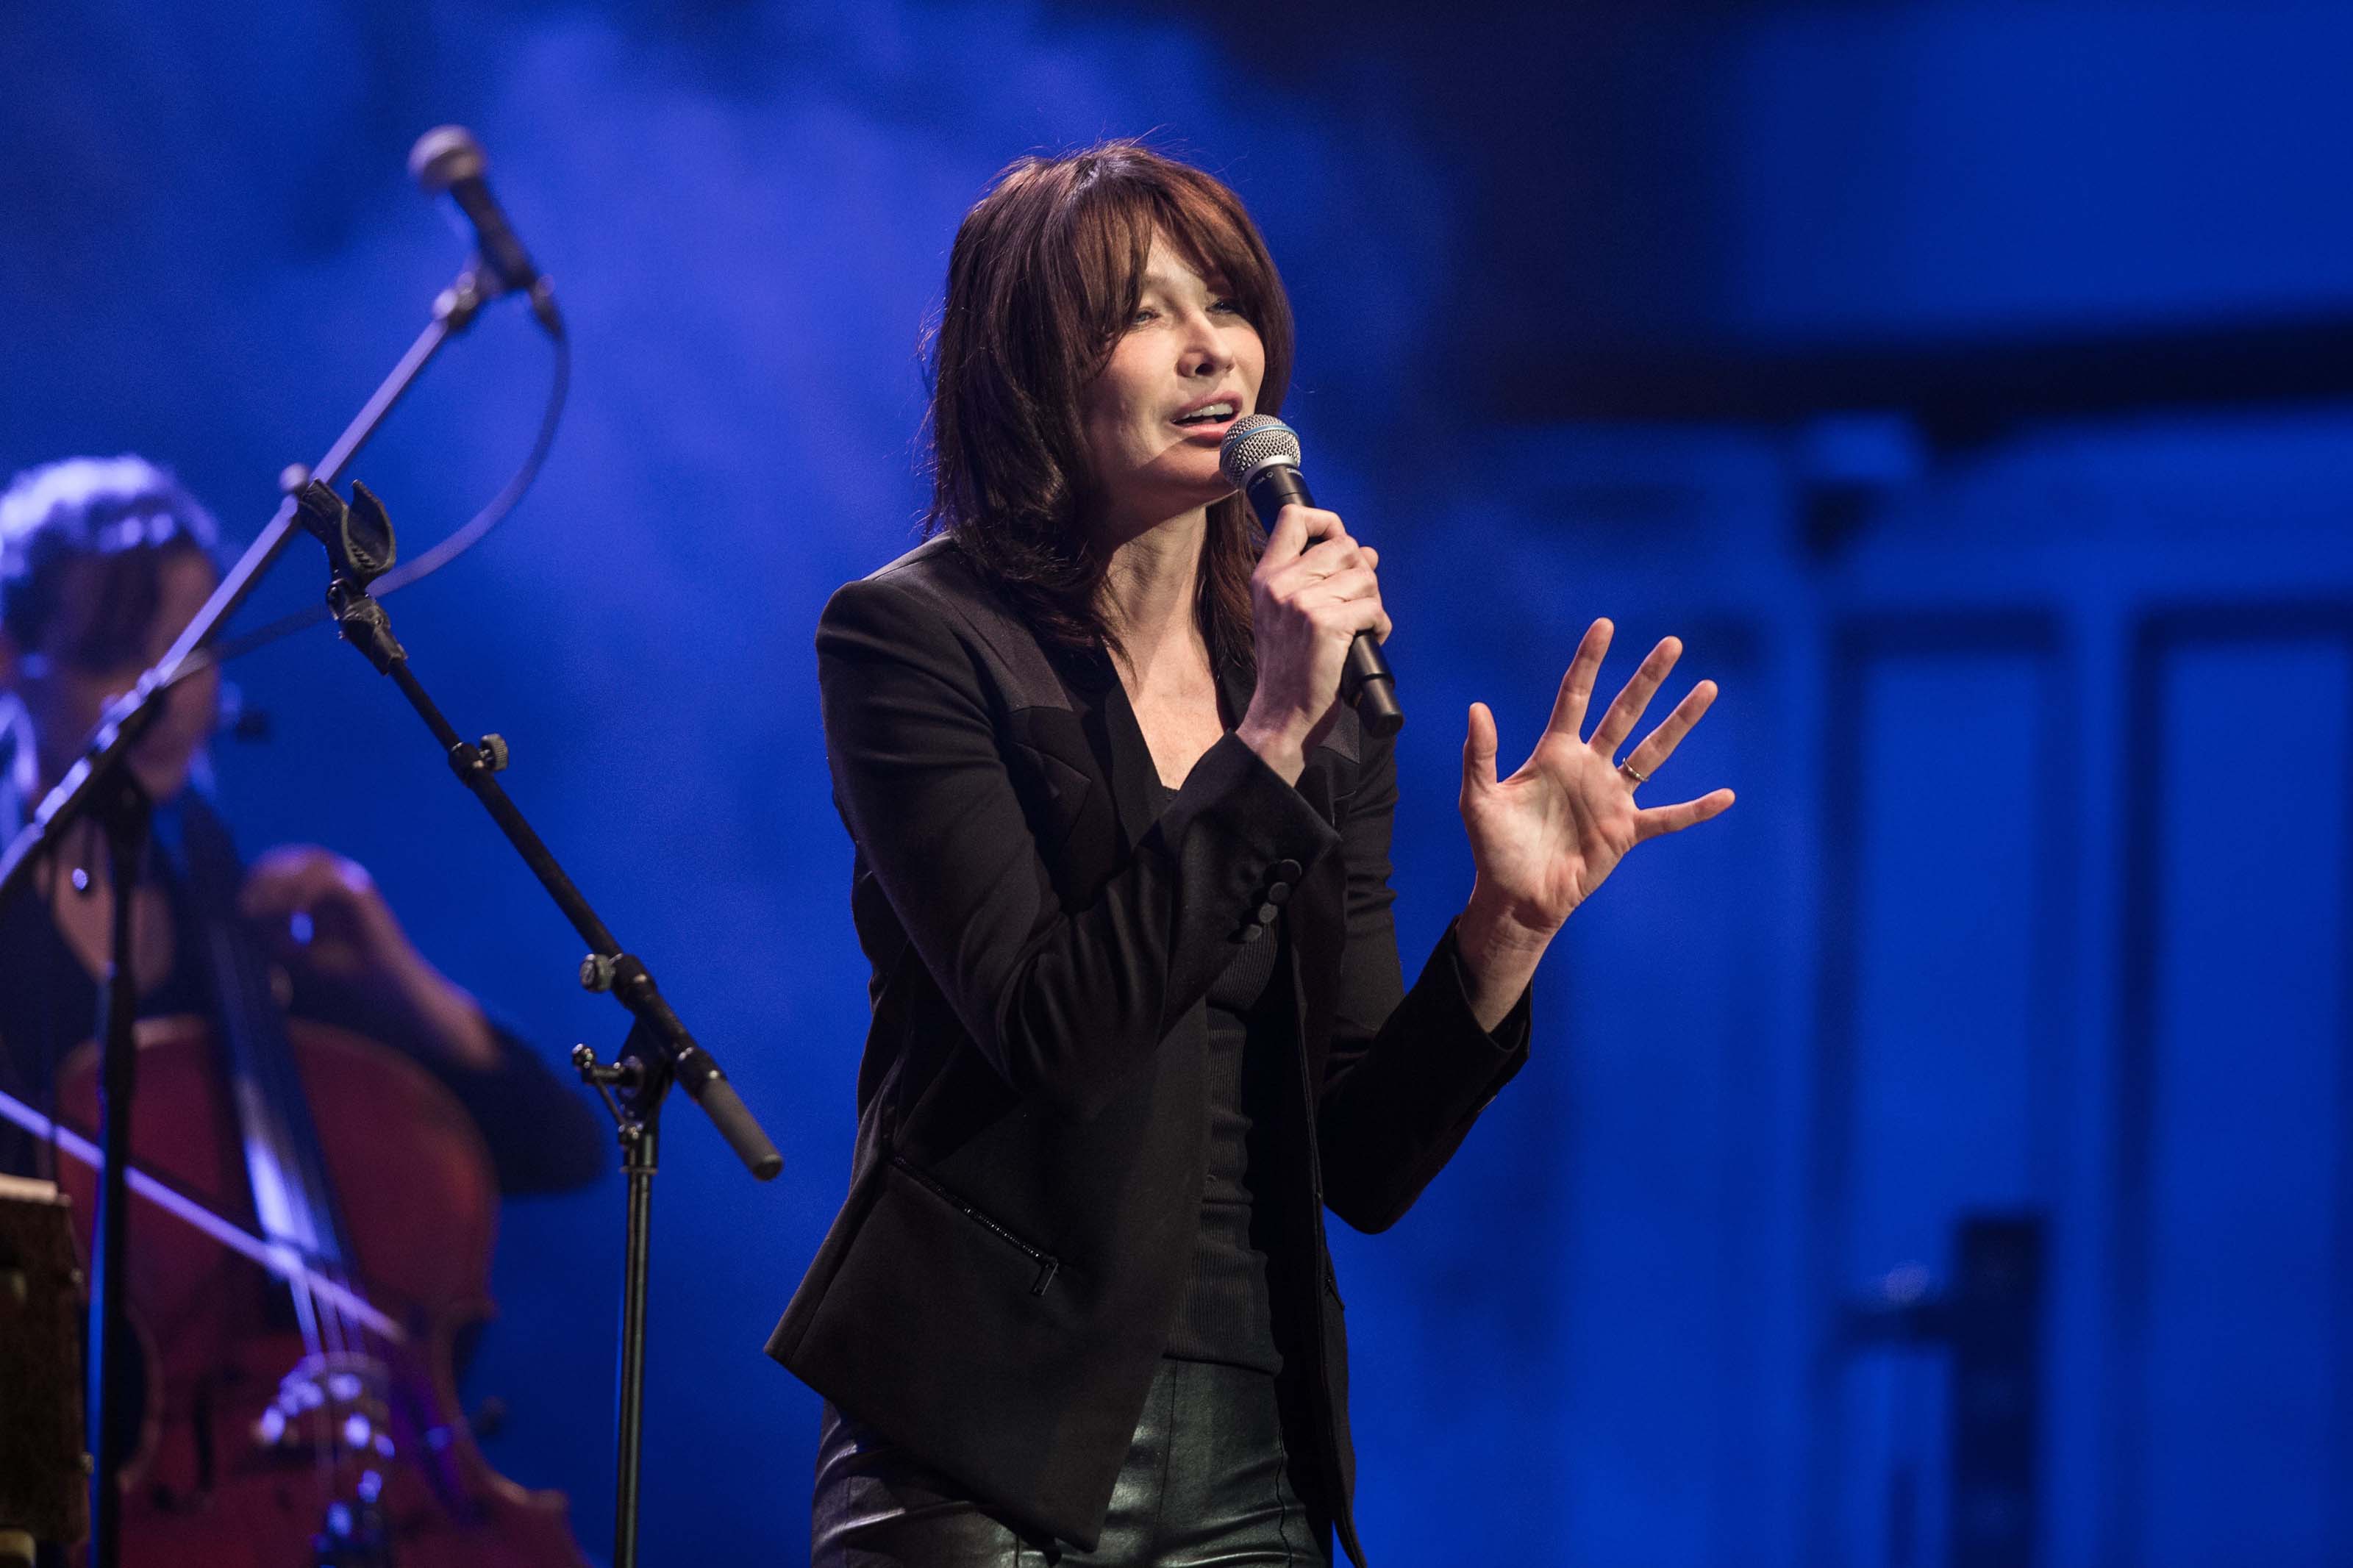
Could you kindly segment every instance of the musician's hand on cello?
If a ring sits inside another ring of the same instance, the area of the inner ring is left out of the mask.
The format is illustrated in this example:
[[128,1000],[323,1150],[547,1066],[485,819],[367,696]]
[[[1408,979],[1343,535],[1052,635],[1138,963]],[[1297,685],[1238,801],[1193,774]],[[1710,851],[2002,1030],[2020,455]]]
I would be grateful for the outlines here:
[[250,867],[239,899],[244,914],[262,924],[282,963],[357,993],[413,1020],[457,1063],[480,1070],[497,1066],[500,1054],[491,1027],[476,1000],[437,971],[410,941],[368,872],[353,861],[315,845],[288,845],[263,853]]

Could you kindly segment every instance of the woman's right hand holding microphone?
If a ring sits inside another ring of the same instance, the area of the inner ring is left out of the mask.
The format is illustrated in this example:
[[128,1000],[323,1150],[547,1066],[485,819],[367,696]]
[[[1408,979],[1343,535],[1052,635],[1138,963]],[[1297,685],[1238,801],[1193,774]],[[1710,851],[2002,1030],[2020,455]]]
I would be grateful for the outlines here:
[[1385,642],[1391,629],[1377,581],[1377,552],[1351,539],[1337,513],[1294,503],[1281,508],[1252,580],[1253,635],[1257,666],[1256,689],[1236,735],[1288,783],[1296,784],[1309,751],[1323,739],[1338,715],[1343,666],[1356,633],[1369,630]]

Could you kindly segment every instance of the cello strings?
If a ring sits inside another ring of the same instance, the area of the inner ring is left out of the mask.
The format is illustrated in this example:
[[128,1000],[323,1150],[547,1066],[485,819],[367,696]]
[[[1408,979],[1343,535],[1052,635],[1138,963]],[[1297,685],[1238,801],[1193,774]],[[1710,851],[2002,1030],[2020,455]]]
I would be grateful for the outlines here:
[[[352,1247],[326,1165],[325,1152],[290,1051],[266,1050],[266,1070],[280,1082],[272,1125],[301,1190],[303,1220],[317,1237],[333,1279],[348,1289]],[[323,1321],[333,1361],[325,1372],[329,1422],[326,1441],[334,1457],[340,1490],[354,1449],[373,1447],[377,1412],[383,1405],[375,1349],[363,1327],[330,1300]],[[272,1037],[272,1045],[282,1042],[282,1034]]]
[[[318,1245],[318,1238],[297,1211],[278,1121],[253,1079],[241,1074],[237,1085],[248,1172],[263,1232],[331,1263]],[[289,1292],[316,1390],[325,1404],[332,1399],[332,1360],[328,1326],[337,1321],[324,1299],[304,1282]],[[333,1441],[318,1422],[304,1419],[313,1406],[299,1389],[286,1389],[281,1397],[295,1407],[280,1413],[309,1426],[313,1462],[322,1487],[334,1488],[338,1462]],[[328,1403],[326,1426],[336,1426],[332,1405]]]
[[[327,1162],[326,1152],[290,1051],[267,1048],[260,1067],[278,1085],[269,1122],[286,1172],[291,1174],[303,1223],[316,1240],[328,1274],[343,1289],[321,1300],[322,1333],[330,1358],[323,1371],[328,1429],[323,1439],[333,1458],[337,1491],[366,1504],[365,1488],[353,1488],[353,1469],[363,1478],[374,1467],[390,1407],[382,1346],[366,1321],[354,1318],[342,1304],[357,1295],[351,1270],[355,1256]],[[282,1033],[269,1037],[272,1048],[283,1041]]]
[[[322,1244],[306,1204],[297,1204],[300,1176],[273,1101],[282,1102],[286,1078],[258,1047],[259,1029],[275,1017],[264,1018],[248,949],[241,946],[230,868],[237,864],[225,836],[200,814],[185,820],[188,875],[202,906],[224,1036],[248,1177],[262,1233],[329,1263],[337,1261]],[[280,1416],[308,1426],[314,1470],[332,1494],[339,1464],[332,1436],[307,1416],[322,1403],[330,1427],[335,1426],[328,1325],[336,1323],[340,1314],[305,1282],[290,1286],[290,1298],[320,1400],[314,1404],[302,1389],[281,1383]]]

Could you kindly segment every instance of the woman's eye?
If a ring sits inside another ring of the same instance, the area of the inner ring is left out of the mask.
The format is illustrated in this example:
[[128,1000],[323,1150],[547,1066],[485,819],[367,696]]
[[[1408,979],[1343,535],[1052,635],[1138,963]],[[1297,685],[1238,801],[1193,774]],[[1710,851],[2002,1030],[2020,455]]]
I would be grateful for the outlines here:
[[1154,307],[1145,306],[1137,309],[1131,316],[1130,322],[1131,326],[1145,324],[1157,318],[1158,312]]
[[1211,310],[1238,315],[1243,313],[1239,300],[1222,298],[1212,301]]

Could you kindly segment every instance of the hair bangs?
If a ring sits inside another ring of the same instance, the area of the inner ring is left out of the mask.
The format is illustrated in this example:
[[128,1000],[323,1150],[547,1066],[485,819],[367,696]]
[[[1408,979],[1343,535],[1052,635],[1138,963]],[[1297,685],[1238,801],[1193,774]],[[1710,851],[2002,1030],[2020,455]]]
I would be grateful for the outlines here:
[[1147,153],[1135,144],[1113,143],[1091,156],[1069,193],[1062,253],[1071,268],[1066,298],[1083,302],[1083,337],[1091,351],[1082,367],[1085,380],[1101,373],[1136,308],[1154,238],[1164,238],[1202,278],[1227,292],[1260,334],[1268,359],[1256,412],[1275,413],[1286,389],[1292,353],[1292,323],[1284,292],[1271,257],[1236,196],[1215,179],[1189,166]]

